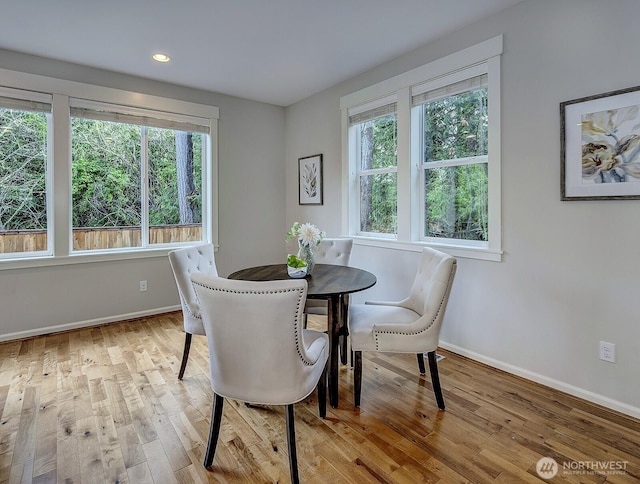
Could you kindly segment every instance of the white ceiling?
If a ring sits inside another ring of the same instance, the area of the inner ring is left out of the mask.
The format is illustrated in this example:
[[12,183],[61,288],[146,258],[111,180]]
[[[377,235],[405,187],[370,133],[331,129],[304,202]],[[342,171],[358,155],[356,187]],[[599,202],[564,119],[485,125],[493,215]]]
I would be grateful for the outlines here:
[[[0,30],[0,48],[31,54],[279,105],[286,106],[423,45],[484,17],[488,16],[523,0],[109,0],[2,0],[0,4],[2,23]],[[170,64],[160,64],[151,60],[151,53],[162,50],[173,58]]]

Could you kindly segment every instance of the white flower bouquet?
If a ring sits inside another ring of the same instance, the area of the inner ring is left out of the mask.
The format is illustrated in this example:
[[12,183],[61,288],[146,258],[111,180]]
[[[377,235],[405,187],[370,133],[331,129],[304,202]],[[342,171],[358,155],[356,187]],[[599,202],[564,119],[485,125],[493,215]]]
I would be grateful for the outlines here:
[[303,223],[295,222],[292,226],[290,231],[287,234],[287,241],[296,237],[300,246],[314,246],[320,243],[326,235],[325,232],[320,230],[316,225],[309,223]]

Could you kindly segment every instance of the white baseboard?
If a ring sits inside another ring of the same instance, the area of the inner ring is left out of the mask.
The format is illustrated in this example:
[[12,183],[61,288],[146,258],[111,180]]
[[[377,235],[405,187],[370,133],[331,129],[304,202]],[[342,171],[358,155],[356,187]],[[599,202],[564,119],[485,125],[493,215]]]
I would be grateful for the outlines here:
[[461,347],[441,341],[439,346],[444,349],[487,365],[538,383],[610,409],[636,418],[640,418],[640,408],[629,405],[612,399],[548,377],[505,363],[465,349]]
[[108,317],[76,322],[53,326],[44,327],[30,330],[4,334],[0,334],[0,342],[13,341],[11,340],[23,339],[48,334],[101,325],[121,321],[145,317],[180,310],[182,306],[178,305],[124,314],[116,315]]

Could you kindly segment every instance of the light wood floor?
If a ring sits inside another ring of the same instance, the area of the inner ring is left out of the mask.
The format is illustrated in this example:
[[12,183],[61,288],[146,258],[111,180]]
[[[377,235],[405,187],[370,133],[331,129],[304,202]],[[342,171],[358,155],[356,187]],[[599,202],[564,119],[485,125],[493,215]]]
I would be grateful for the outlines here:
[[[177,380],[183,341],[181,313],[170,314],[0,344],[0,482],[117,483],[290,482],[283,409],[279,407],[248,408],[232,400],[226,403],[219,443],[212,473],[202,467],[213,396],[209,384],[206,338],[195,337],[184,381]],[[542,457],[553,457],[559,465],[558,475],[550,482],[640,482],[640,422],[444,351],[439,367],[447,410],[438,412],[428,376],[419,376],[414,355],[364,354],[362,409],[354,411],[352,400],[352,369],[341,367],[339,409],[328,408],[327,420],[318,419],[316,394],[295,406],[298,455],[301,480],[309,483],[540,482],[535,466]],[[587,472],[584,467],[609,463],[627,470]]]

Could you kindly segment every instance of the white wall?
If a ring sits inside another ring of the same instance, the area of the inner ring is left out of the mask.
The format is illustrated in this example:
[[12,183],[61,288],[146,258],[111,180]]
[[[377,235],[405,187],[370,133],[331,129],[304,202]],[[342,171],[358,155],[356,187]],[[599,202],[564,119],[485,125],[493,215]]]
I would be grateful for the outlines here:
[[[286,228],[284,213],[285,166],[284,161],[284,108],[207,92],[183,88],[157,82],[6,51],[0,49],[0,68],[218,106],[220,110],[219,129],[219,250],[216,254],[217,267],[222,276],[245,266],[281,260]],[[166,256],[123,261],[65,265],[24,269],[0,270],[0,341],[83,325],[154,313],[167,308],[179,307],[178,295]],[[139,292],[138,281],[148,279],[148,292]]]
[[[503,262],[461,259],[442,333],[443,346],[513,372],[635,416],[640,416],[640,312],[637,305],[640,259],[635,255],[640,244],[639,201],[560,202],[560,102],[640,84],[637,44],[637,21],[640,17],[640,3],[635,0],[528,0],[507,10],[287,108],[286,113],[287,221],[312,221],[332,235],[339,235],[341,196],[341,145],[339,97],[498,35],[504,34],[502,111]],[[418,253],[355,246],[351,262],[378,275],[378,285],[353,299],[399,297],[408,291]],[[322,207],[297,206],[297,157],[324,153],[325,203]],[[616,343],[618,363],[612,364],[598,360],[599,340]]]

